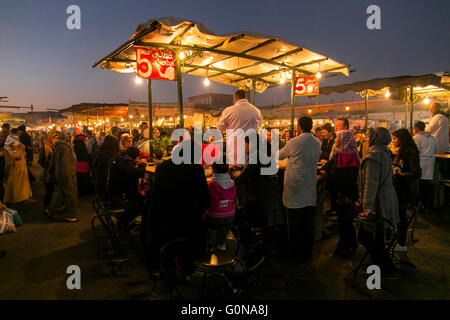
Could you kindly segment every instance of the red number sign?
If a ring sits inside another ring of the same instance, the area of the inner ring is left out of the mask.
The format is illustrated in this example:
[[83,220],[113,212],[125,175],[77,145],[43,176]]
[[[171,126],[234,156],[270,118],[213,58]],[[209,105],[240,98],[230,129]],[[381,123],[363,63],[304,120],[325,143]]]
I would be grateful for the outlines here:
[[170,51],[161,51],[156,48],[152,48],[136,47],[137,75],[142,78],[146,78],[164,80],[170,80],[172,81],[177,80],[176,71],[175,69],[176,65],[175,53]]
[[295,95],[298,96],[305,96],[318,95],[319,93],[319,80],[314,76],[311,76],[307,77],[296,77],[295,82]]

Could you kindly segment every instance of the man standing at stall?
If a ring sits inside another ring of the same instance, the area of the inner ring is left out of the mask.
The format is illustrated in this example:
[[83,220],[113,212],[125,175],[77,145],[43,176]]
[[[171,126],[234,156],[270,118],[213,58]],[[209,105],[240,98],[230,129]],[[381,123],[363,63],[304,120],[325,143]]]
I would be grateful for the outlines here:
[[441,105],[438,103],[434,103],[430,106],[430,110],[433,116],[430,121],[428,126],[425,131],[428,132],[437,139],[438,143],[438,147],[437,152],[439,154],[443,154],[449,152],[449,140],[448,131],[449,127],[448,122],[448,118],[445,114],[441,112]]
[[286,145],[279,153],[279,160],[288,159],[286,172],[284,178],[283,204],[287,208],[288,216],[288,232],[291,250],[295,258],[303,261],[312,259],[313,233],[313,222],[317,196],[316,187],[317,179],[316,174],[320,153],[321,146],[319,140],[310,132],[312,128],[313,122],[310,117],[304,116],[298,119],[298,128],[299,136],[295,137],[288,141]]
[[[238,150],[237,145],[237,141],[243,141],[243,137],[239,135],[250,129],[254,129],[257,133],[260,129],[263,118],[259,109],[247,101],[247,92],[241,88],[234,93],[235,104],[229,107],[225,108],[220,119],[216,124],[216,128],[221,131],[242,129],[244,132],[235,132],[229,137],[227,137],[227,150]],[[228,161],[232,160],[236,164],[236,157],[233,159],[228,158]]]
[[422,203],[425,207],[426,211],[433,206],[432,202],[434,191],[434,186],[432,182],[434,176],[435,158],[438,146],[437,139],[428,132],[425,132],[425,123],[419,120],[414,126],[414,140],[419,150],[421,171],[422,169],[422,175],[420,179],[420,194]]

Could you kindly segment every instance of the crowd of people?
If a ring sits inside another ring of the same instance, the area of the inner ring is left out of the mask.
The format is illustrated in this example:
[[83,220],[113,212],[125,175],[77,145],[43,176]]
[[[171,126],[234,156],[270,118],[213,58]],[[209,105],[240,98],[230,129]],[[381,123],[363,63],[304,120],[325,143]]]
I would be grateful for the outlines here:
[[[212,175],[208,182],[204,168],[193,151],[191,162],[177,165],[170,160],[161,161],[144,189],[140,182],[146,175],[146,166],[151,154],[142,151],[142,146],[149,138],[149,128],[144,122],[139,130],[124,132],[114,126],[108,135],[102,133],[97,137],[87,129],[76,135],[66,132],[48,132],[39,147],[39,163],[43,169],[41,179],[46,186],[42,212],[51,219],[59,216],[68,222],[77,222],[77,202],[79,196],[92,195],[111,206],[119,206],[126,210],[118,225],[123,229],[137,216],[142,216],[142,228],[143,244],[150,259],[155,259],[164,243],[176,237],[184,237],[192,240],[191,257],[202,252],[226,250],[226,234],[233,223],[239,228],[243,239],[257,227],[264,233],[276,233],[281,240],[285,236],[292,257],[299,261],[312,260],[315,218],[319,183],[330,195],[332,211],[337,215],[339,237],[334,254],[350,259],[358,248],[358,242],[367,247],[374,262],[387,272],[395,271],[394,266],[385,248],[386,231],[390,226],[398,229],[399,239],[396,251],[407,251],[406,238],[407,227],[406,210],[420,201],[427,208],[431,208],[430,183],[434,174],[434,154],[448,152],[448,119],[441,112],[438,103],[431,106],[433,116],[428,127],[420,121],[415,124],[413,136],[404,128],[391,133],[384,127],[375,127],[363,132],[351,131],[349,119],[341,118],[313,130],[313,120],[305,115],[298,119],[297,134],[281,143],[278,158],[287,161],[286,168],[272,175],[261,175],[262,162],[249,163],[250,152],[259,152],[261,141],[255,150],[251,150],[249,138],[245,139],[246,164],[238,165],[216,162],[212,164]],[[28,167],[32,160],[33,146],[23,126],[13,129],[4,123],[0,137],[0,170],[2,198],[5,203],[33,202],[29,179],[34,179]],[[235,92],[235,105],[224,110],[216,128],[224,132],[228,129],[260,130],[263,118],[259,109],[249,103],[244,89]],[[367,223],[356,233],[353,222],[355,214],[383,223]],[[228,149],[235,147],[228,136],[225,153],[216,157],[226,161]],[[186,140],[192,148],[203,148],[191,140]],[[271,137],[267,136],[269,155]],[[60,191],[53,197],[56,185]]]
[[[205,229],[209,235],[208,249],[221,251],[225,249],[224,236],[231,223],[240,227],[243,233],[251,227],[259,228],[264,232],[277,232],[281,238],[286,234],[291,256],[302,262],[312,258],[314,234],[314,217],[316,210],[318,181],[325,184],[325,190],[331,195],[331,205],[338,218],[339,237],[334,254],[346,258],[352,258],[359,243],[367,248],[374,263],[387,273],[396,271],[385,246],[389,228],[395,228],[400,236],[395,251],[407,251],[406,238],[407,225],[406,210],[420,202],[431,207],[430,197],[419,193],[421,184],[427,185],[433,174],[435,153],[448,153],[448,140],[444,149],[436,149],[438,139],[448,139],[448,121],[436,132],[432,125],[426,128],[423,122],[416,122],[413,137],[407,129],[401,129],[391,132],[383,127],[374,127],[364,133],[351,131],[349,120],[345,118],[336,119],[333,127],[329,122],[315,132],[321,135],[319,139],[312,134],[313,120],[306,116],[298,119],[297,135],[285,142],[278,155],[280,160],[287,159],[287,168],[274,175],[260,175],[261,163],[251,164],[247,161],[244,166],[214,164],[212,179],[208,182],[201,165],[174,165],[169,159],[157,168],[153,182],[150,209],[144,212],[144,223],[147,245],[153,255],[157,255],[162,245],[174,237],[186,237],[192,239],[198,249],[203,248]],[[235,95],[236,104],[224,110],[216,128],[222,131],[229,129],[260,129],[262,117],[258,109],[248,102],[245,91],[239,89]],[[367,219],[357,234],[353,222],[356,214]],[[435,116],[441,117],[438,104],[433,104],[432,109]],[[250,158],[249,140],[246,138],[246,160]],[[234,147],[228,136],[225,150]],[[318,171],[318,163],[324,164]],[[441,137],[443,131],[447,136]]]

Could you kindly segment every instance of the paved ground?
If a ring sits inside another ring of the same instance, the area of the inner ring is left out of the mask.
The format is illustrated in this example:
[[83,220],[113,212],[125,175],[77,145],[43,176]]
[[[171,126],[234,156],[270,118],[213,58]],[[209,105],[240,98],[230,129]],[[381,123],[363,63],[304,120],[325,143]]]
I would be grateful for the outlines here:
[[[131,282],[145,279],[147,274],[137,259],[133,258],[124,270],[125,275],[121,277],[107,275],[106,269],[98,269],[99,265],[106,261],[90,227],[90,222],[94,212],[91,206],[91,198],[81,198],[79,205],[80,222],[73,224],[63,222],[51,221],[41,213],[41,203],[43,195],[43,187],[40,180],[32,183],[34,197],[39,201],[34,205],[20,205],[16,206],[25,224],[17,229],[17,233],[0,235],[0,249],[8,251],[6,257],[0,259],[0,299],[128,299],[123,290],[124,285]],[[285,258],[273,256],[263,268],[263,279],[257,283],[253,282],[243,290],[239,297],[261,299],[367,299],[366,295],[359,293],[344,281],[345,276],[359,260],[364,250],[360,247],[356,256],[351,260],[345,260],[331,255],[337,240],[335,218],[329,216],[324,223],[330,232],[326,239],[317,242],[314,249],[314,259],[311,263],[301,264],[294,263]],[[450,273],[450,232],[449,215],[448,209],[442,211],[443,218],[437,214],[421,215],[416,235],[420,241],[415,244],[409,244],[408,260],[417,265],[417,269],[404,266],[405,273],[397,280],[382,279],[382,290],[364,291],[376,299],[450,299],[450,285],[448,277]],[[66,286],[66,270],[69,265],[77,265],[82,269],[82,290],[68,290]],[[181,287],[182,293],[191,299],[206,298],[200,294],[200,278],[195,273],[191,285]],[[212,279],[208,297],[225,297],[230,298],[230,294],[216,290],[220,284]],[[157,289],[148,299],[165,299],[169,297],[165,291]],[[358,279],[362,287],[366,283],[362,273]],[[33,170],[37,176],[40,169],[35,165]]]

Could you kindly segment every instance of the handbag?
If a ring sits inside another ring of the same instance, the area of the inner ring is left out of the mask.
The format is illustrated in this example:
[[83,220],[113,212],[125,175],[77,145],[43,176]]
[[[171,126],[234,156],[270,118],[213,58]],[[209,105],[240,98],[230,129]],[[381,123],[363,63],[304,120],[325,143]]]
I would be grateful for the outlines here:
[[3,211],[0,215],[0,234],[7,233],[16,232],[16,229],[12,215],[5,211]]
[[5,211],[6,212],[10,214],[13,218],[14,223],[16,227],[22,225],[23,223],[23,221],[20,215],[19,215],[17,210],[9,208],[6,208]]

